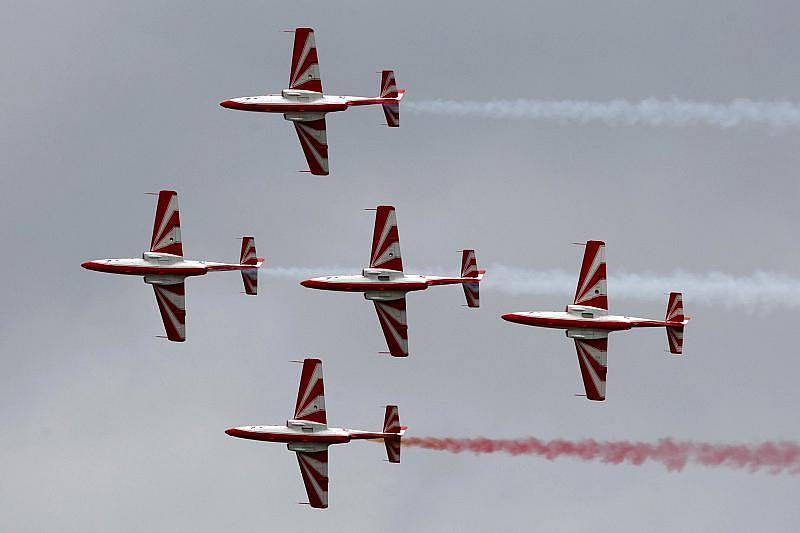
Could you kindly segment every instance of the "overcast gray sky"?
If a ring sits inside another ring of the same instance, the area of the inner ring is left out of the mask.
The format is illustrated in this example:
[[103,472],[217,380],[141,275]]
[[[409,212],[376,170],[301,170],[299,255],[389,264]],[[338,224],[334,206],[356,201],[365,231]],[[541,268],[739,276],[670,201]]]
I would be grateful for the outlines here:
[[[288,78],[291,39],[281,28],[315,27],[324,87],[333,94],[374,94],[381,68],[394,68],[408,100],[679,98],[723,103],[735,98],[796,101],[800,79],[796,1],[536,2],[501,3],[231,2],[7,2],[0,25],[2,178],[0,240],[4,249],[0,344],[0,528],[4,531],[302,530],[395,531],[791,531],[800,519],[797,476],[694,467],[672,474],[659,465],[619,466],[520,457],[456,455],[407,448],[400,466],[385,464],[383,447],[364,442],[331,448],[331,509],[321,512],[294,503],[306,499],[295,458],[283,446],[236,440],[222,433],[230,425],[281,423],[292,412],[300,369],[286,361],[316,354],[324,360],[330,424],[368,429],[380,427],[384,403],[399,403],[401,420],[415,436],[523,436],[653,440],[664,436],[721,442],[798,439],[796,310],[781,304],[758,311],[685,298],[689,324],[683,358],[667,355],[664,331],[648,330],[612,335],[609,346],[608,401],[597,404],[572,395],[582,390],[574,348],[562,333],[507,324],[498,315],[508,311],[562,309],[575,284],[535,297],[484,288],[480,310],[465,310],[459,287],[438,288],[408,297],[411,356],[404,360],[378,357],[384,344],[372,306],[359,296],[307,290],[288,277],[270,276],[270,266],[363,265],[367,260],[373,215],[361,210],[384,202],[396,205],[405,264],[458,269],[457,249],[475,247],[479,263],[578,272],[581,250],[569,243],[594,238],[607,240],[611,311],[660,318],[667,299],[615,296],[615,272],[721,272],[745,276],[761,269],[800,278],[797,238],[798,129],[628,126],[497,120],[402,112],[400,129],[385,128],[379,109],[362,107],[328,117],[332,176],[322,179],[294,172],[306,167],[292,127],[279,117],[230,111],[217,106],[222,99],[280,90]],[[80,262],[93,258],[138,256],[148,244],[156,202],[140,193],[163,188],[179,190],[185,254],[193,258],[236,260],[241,234],[253,234],[266,261],[258,298],[244,297],[237,273],[188,280],[188,342],[182,345],[153,338],[163,330],[151,290],[138,279],[82,271]]]

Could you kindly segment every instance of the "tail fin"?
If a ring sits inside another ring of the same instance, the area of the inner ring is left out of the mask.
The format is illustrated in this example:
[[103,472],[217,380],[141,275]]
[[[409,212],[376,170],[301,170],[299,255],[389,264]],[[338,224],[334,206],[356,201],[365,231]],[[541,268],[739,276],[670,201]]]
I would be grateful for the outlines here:
[[384,423],[383,430],[384,433],[400,433],[401,429],[399,418],[399,411],[397,405],[387,405],[386,407]]
[[[397,88],[393,70],[384,70],[381,75],[380,92],[379,98],[401,98],[401,94]],[[383,111],[385,116],[387,126],[392,127],[399,127],[399,114],[400,108],[399,101],[395,103],[382,104]]]
[[[682,294],[677,292],[671,292],[665,318],[666,322],[677,322],[684,323],[686,320],[683,309]],[[667,326],[666,330],[670,353],[675,354],[682,354],[684,326],[680,325],[678,326]]]
[[[252,265],[255,267],[259,266],[261,261],[257,256],[254,237],[250,236],[246,236],[242,238],[242,243],[240,257],[240,265]],[[257,295],[258,285],[258,272],[257,267],[252,269],[242,270],[241,274],[245,293],[249,295]]]
[[251,236],[246,236],[242,238],[240,258],[240,265],[257,265],[258,259],[256,254],[255,239]]
[[683,308],[682,294],[678,292],[671,292],[670,295],[665,317],[665,321],[672,322],[683,322],[685,319]]
[[476,308],[480,307],[479,282],[482,272],[478,270],[476,256],[474,250],[462,250],[461,274],[461,278],[476,278],[477,282],[463,283],[462,284],[467,306],[471,308]]
[[380,98],[398,98],[398,93],[394,73],[392,70],[383,70],[381,75]]
[[258,270],[255,268],[241,271],[241,274],[245,293],[248,295],[257,295],[258,291]]
[[390,463],[400,463],[401,443],[401,439],[402,429],[399,423],[399,414],[398,407],[394,405],[387,405],[384,422],[383,432],[397,434],[397,436],[384,437],[384,442],[387,454],[387,458]]
[[470,249],[462,250],[461,277],[473,277],[477,278],[479,273],[478,271],[475,251]]

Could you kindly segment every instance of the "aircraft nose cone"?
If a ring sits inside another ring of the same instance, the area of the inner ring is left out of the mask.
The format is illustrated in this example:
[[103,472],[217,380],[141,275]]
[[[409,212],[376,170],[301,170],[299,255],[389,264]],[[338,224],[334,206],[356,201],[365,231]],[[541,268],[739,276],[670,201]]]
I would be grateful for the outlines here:
[[516,317],[514,313],[508,313],[506,314],[501,315],[501,319],[514,322]]
[[231,100],[227,100],[220,102],[220,106],[225,108],[234,109],[235,104],[236,103]]
[[96,263],[93,261],[86,261],[81,264],[81,267],[85,269],[91,270],[95,270],[96,268]]
[[226,430],[225,429],[225,433],[230,436],[238,436],[236,435],[237,431],[236,428],[230,428]]
[[303,287],[310,288],[315,288],[316,284],[317,283],[313,280],[308,279],[300,282],[300,283]]

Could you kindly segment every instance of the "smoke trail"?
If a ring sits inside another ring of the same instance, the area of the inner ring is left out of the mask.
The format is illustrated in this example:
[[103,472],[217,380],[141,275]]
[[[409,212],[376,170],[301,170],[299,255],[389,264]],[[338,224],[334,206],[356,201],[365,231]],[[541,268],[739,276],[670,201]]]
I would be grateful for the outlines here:
[[636,125],[680,127],[694,125],[703,125],[721,128],[730,128],[743,125],[758,125],[776,128],[800,128],[800,103],[785,101],[756,101],[745,99],[735,99],[727,103],[698,102],[675,99],[665,100],[649,98],[636,102],[620,99],[610,101],[554,100],[535,100],[531,99],[475,101],[433,100],[403,103],[404,108],[413,113],[485,118],[533,120],[563,123],[581,123],[600,122],[610,126],[629,126]]
[[448,438],[421,438],[407,437],[402,440],[403,445],[453,453],[470,452],[477,454],[494,453],[504,453],[512,455],[533,455],[552,460],[563,457],[568,457],[585,461],[596,461],[609,464],[624,464],[641,465],[647,462],[661,463],[670,471],[681,471],[688,463],[712,467],[717,466],[754,471],[766,471],[774,474],[781,473],[800,474],[800,444],[793,442],[765,442],[757,444],[717,444],[689,441],[677,441],[667,438],[654,443],[622,441],[598,441],[591,439],[573,441],[560,439],[547,441],[532,437],[516,439],[499,439],[477,438],[470,439]]
[[[608,279],[609,293],[614,297],[644,301],[665,301],[664,292],[682,291],[692,304],[731,307],[751,312],[776,306],[792,308],[800,306],[800,279],[784,274],[760,271],[748,275],[736,276],[720,272],[696,273],[677,271],[671,274],[645,273],[641,274],[618,272]],[[516,295],[557,295],[569,297],[577,282],[577,273],[558,270],[528,270],[496,264],[487,266],[487,275],[483,283],[485,290],[493,289]]]
[[[720,306],[744,311],[755,312],[775,307],[792,308],[800,307],[800,279],[785,274],[759,271],[748,275],[736,276],[720,272],[698,273],[679,271],[668,274],[645,273],[640,274],[615,271],[614,275],[608,280],[609,290],[613,298],[643,301],[666,302],[665,292],[682,291],[690,305]],[[494,263],[487,266],[487,274],[482,283],[484,289],[513,295],[556,296],[569,300],[577,282],[577,271],[523,269]],[[299,281],[304,278],[335,273],[358,273],[360,268],[335,266],[319,267],[270,267],[265,272],[270,276]],[[425,267],[417,270],[423,272],[448,272],[448,268]]]

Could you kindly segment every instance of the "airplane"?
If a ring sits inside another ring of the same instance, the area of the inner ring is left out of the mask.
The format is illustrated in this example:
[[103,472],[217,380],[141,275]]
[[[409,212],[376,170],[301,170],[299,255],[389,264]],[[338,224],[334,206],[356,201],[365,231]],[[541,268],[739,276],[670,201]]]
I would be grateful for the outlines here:
[[256,256],[255,239],[251,236],[242,237],[240,260],[238,264],[190,260],[184,259],[183,254],[177,192],[170,190],[163,190],[158,193],[158,199],[150,249],[142,254],[142,258],[100,259],[85,262],[81,265],[84,269],[115,274],[142,276],[145,284],[152,284],[168,340],[176,342],[186,341],[185,318],[185,277],[204,275],[216,271],[241,271],[244,288],[244,292],[249,295],[257,295],[258,271],[265,259]]
[[332,427],[327,426],[322,368],[321,359],[307,358],[302,361],[303,365],[294,416],[283,425],[277,426],[244,426],[227,429],[224,433],[235,437],[260,441],[286,443],[289,450],[296,452],[297,458],[309,502],[304,502],[315,508],[328,508],[328,446],[335,444],[340,444],[359,439],[384,440],[388,461],[395,464],[400,463],[401,439],[407,428],[400,425],[398,407],[394,405],[386,405],[383,430],[379,432],[374,432]]
[[387,127],[399,127],[399,104],[406,90],[397,88],[393,70],[382,70],[379,97],[341,96],[323,94],[313,28],[298,28],[286,31],[295,33],[289,87],[276,94],[233,98],[219,103],[224,108],[247,111],[274,113],[282,113],[285,120],[291,121],[294,125],[311,174],[324,176],[329,174],[328,154],[325,115],[331,112],[344,111],[353,106],[382,105]]
[[479,284],[486,270],[478,270],[475,250],[462,250],[461,275],[456,277],[412,275],[403,272],[395,210],[393,206],[382,205],[377,207],[369,268],[362,269],[362,275],[318,277],[301,281],[302,286],[315,289],[352,292],[362,292],[367,300],[373,301],[389,350],[389,354],[396,357],[408,356],[408,343],[405,293],[423,290],[435,285],[462,284],[468,308],[479,308]]
[[665,327],[671,354],[682,354],[684,327],[690,318],[684,315],[682,293],[671,292],[664,320],[608,315],[606,276],[605,245],[604,241],[590,240],[585,243],[585,251],[573,304],[566,306],[565,312],[515,312],[502,315],[503,320],[526,325],[566,330],[566,337],[574,339],[587,400],[602,401],[606,398],[607,350],[609,333],[638,327]]

